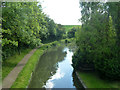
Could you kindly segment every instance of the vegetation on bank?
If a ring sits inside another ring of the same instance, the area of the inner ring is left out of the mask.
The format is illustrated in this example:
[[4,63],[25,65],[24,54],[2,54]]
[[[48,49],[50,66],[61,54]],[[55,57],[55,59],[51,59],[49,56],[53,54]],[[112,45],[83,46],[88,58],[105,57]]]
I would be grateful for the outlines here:
[[45,44],[36,50],[33,55],[32,55],[23,69],[19,74],[16,80],[12,86],[11,88],[26,88],[28,86],[31,76],[31,75],[35,68],[37,63],[38,63],[40,56],[49,48],[53,46],[58,46],[62,44],[60,43],[65,43],[65,40],[71,41],[74,39],[63,39],[63,40],[51,42],[52,43]]
[[[2,29],[0,29],[0,32],[2,32],[2,39],[1,41],[0,39],[0,44],[2,40],[2,79],[3,80],[9,73],[23,58],[30,50],[34,48],[39,47],[44,43],[45,45],[41,48],[36,51],[22,71],[19,75],[16,81],[13,86],[14,87],[20,87],[20,85],[25,88],[25,87],[28,83],[28,81],[30,78],[31,73],[36,64],[38,59],[39,59],[39,51],[41,56],[44,50],[42,49],[44,47],[45,49],[49,47],[56,46],[60,45],[60,43],[56,41],[64,42],[68,43],[72,41],[71,40],[65,38],[67,38],[66,31],[63,26],[64,25],[57,24],[50,18],[45,14],[42,12],[42,8],[40,4],[41,3],[33,2],[3,2],[1,6],[2,6]],[[72,37],[76,35],[71,34],[73,35]],[[62,40],[60,39],[64,39],[66,40]],[[0,51],[1,53],[1,49]],[[32,63],[32,67],[31,65]],[[31,70],[30,68],[31,66]]]
[[20,61],[21,60],[23,59],[25,55],[29,53],[31,49],[24,49],[26,50],[22,50],[20,56],[19,53],[17,53],[13,56],[8,58],[7,60],[2,63],[2,81],[10,72]]
[[[93,70],[97,72],[99,76],[103,79],[106,79],[110,81],[113,80],[120,80],[120,16],[120,2],[109,2],[105,3],[99,2],[81,2],[80,5],[82,9],[81,11],[82,17],[81,19],[82,23],[82,27],[76,33],[76,44],[78,48],[73,57],[73,65],[76,70]],[[92,83],[90,82],[89,82],[87,83]]]
[[[29,84],[29,80],[31,76],[31,74],[35,68],[40,56],[42,55],[47,48],[60,45],[60,43],[56,40],[61,40],[60,42],[63,42],[68,43],[72,42],[75,36],[76,40],[77,49],[73,57],[73,67],[77,70],[85,70],[90,69],[95,71],[95,73],[88,73],[80,72],[78,71],[80,76],[86,84],[88,87],[93,88],[120,88],[119,85],[119,81],[114,83],[109,81],[113,80],[120,80],[120,24],[120,2],[116,2],[112,3],[108,2],[107,3],[97,2],[81,2],[80,5],[82,9],[81,14],[82,12],[82,19],[81,17],[82,27],[78,25],[68,25],[62,26],[64,25],[57,24],[50,18],[45,14],[42,12],[42,8],[41,5],[36,2],[3,2],[1,6],[2,6],[2,32],[2,46],[2,59],[3,65],[2,70],[3,80],[8,74],[17,64],[31,49],[27,49],[30,48],[34,48],[38,46],[40,46],[44,43],[47,43],[41,47],[31,56],[29,60],[19,75],[12,87],[13,88],[25,88]],[[101,79],[107,79],[108,81],[104,80]],[[52,42],[53,43],[48,43],[48,42]],[[1,39],[0,42],[1,44]]]
[[62,26],[66,29],[64,29],[66,33],[66,36],[64,37],[69,38],[74,38],[75,36],[75,32],[81,28],[81,26],[79,25],[66,25]]
[[41,44],[51,42],[62,39],[64,36],[62,35],[66,32],[65,31],[62,25],[58,24],[57,24],[50,18],[45,14],[42,12],[42,8],[41,5],[36,2],[2,2],[2,29],[0,29],[2,39],[1,41],[0,39],[0,44],[2,40],[2,51],[0,49],[0,53],[2,52],[2,79],[4,79],[8,74],[17,64],[28,52],[30,50],[33,48],[43,45]]
[[[1,6],[2,6],[2,31],[1,30],[0,32],[2,32],[2,59],[3,62],[8,59],[7,58],[12,56],[13,55],[18,52],[20,54],[22,50],[22,49],[33,48],[39,46],[43,43],[47,43],[58,40],[67,38],[68,36],[66,33],[67,29],[65,30],[64,26],[59,24],[57,24],[50,18],[45,14],[42,12],[42,8],[40,4],[41,3],[33,2],[3,2]],[[75,32],[72,32],[71,36],[69,37],[74,37]],[[72,26],[67,26],[70,27],[74,27]]]
[[87,87],[88,88],[120,88],[120,82],[116,81],[112,81],[106,80],[101,79],[97,73],[93,72],[83,72],[77,71],[80,77],[84,83]]
[[65,31],[62,25],[58,24],[57,24],[50,18],[45,14],[42,12],[42,8],[40,4],[41,3],[33,2],[2,2],[2,38],[2,61],[4,62],[9,57],[13,55],[17,52],[19,52],[20,55],[22,49],[33,48],[41,45],[41,43],[47,42],[51,42],[57,40],[59,40],[63,38],[63,33],[64,35]]

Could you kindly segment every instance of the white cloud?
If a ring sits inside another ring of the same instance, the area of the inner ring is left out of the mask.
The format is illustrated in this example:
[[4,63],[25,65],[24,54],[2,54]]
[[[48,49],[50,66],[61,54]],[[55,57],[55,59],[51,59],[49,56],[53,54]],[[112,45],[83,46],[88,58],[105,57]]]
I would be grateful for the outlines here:
[[78,19],[82,18],[81,17],[81,15],[79,5],[79,0],[44,0],[44,2],[42,2],[43,12],[44,12],[48,15],[51,17],[49,18],[51,18],[57,23],[59,23],[65,25],[78,25],[82,23],[79,22],[78,24]]

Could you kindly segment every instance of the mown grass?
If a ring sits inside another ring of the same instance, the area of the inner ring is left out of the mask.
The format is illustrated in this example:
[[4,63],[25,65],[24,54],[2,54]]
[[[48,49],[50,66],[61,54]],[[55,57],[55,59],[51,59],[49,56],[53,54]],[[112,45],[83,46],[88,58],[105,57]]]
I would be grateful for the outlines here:
[[31,51],[31,49],[26,49],[22,51],[21,54],[16,53],[15,55],[10,57],[6,60],[3,62],[2,63],[2,80],[6,77],[15,66],[20,62],[27,53]]
[[87,87],[88,88],[120,88],[120,81],[110,81],[101,79],[96,73],[90,72],[81,72],[77,71],[80,77],[83,81],[84,83]]
[[23,69],[19,74],[16,80],[13,84],[11,88],[26,88],[28,86],[30,78],[31,78],[31,75],[34,70],[37,63],[40,57],[44,52],[45,49],[47,49],[46,45],[43,46],[36,50],[32,56],[30,58],[26,65],[25,65]]

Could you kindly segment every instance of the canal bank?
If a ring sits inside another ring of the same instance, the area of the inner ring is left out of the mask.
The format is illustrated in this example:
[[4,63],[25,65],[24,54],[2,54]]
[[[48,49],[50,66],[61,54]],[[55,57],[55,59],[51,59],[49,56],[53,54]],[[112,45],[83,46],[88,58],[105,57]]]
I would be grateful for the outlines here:
[[87,87],[88,88],[102,88],[100,89],[104,88],[105,90],[105,88],[110,89],[108,88],[113,89],[119,90],[120,88],[120,81],[115,80],[117,81],[111,80],[107,80],[99,77],[98,73],[94,72],[89,72],[81,71],[77,71],[78,77],[82,78],[81,79]]
[[30,58],[29,60],[26,64],[22,70],[19,74],[17,78],[13,84],[11,88],[26,88],[29,83],[29,80],[31,76],[32,71],[33,72],[36,65],[38,61],[40,56],[43,54],[45,49],[48,49],[44,47],[40,47],[42,48],[37,49],[34,53]]
[[79,75],[77,71],[75,71],[76,77],[77,77],[79,81],[82,85],[84,89],[87,89],[87,87]]
[[53,46],[58,44],[58,42],[53,42],[51,43],[45,44],[42,46],[38,48],[37,49],[34,53],[30,58],[24,67],[18,75],[17,78],[13,84],[12,84],[11,88],[27,88],[27,87],[29,83],[29,81],[31,77],[31,75],[35,68],[37,63],[38,63],[38,61],[41,55],[45,52],[46,52],[47,49],[52,47]]

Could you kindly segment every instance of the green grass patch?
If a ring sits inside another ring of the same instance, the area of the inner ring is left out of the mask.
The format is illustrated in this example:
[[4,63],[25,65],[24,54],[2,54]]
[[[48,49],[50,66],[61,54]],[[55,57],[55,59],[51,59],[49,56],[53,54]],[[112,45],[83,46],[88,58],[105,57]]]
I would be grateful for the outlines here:
[[83,81],[87,87],[88,88],[120,88],[120,81],[109,81],[101,79],[96,73],[92,72],[79,72],[78,70],[78,73],[80,77]]
[[22,51],[21,54],[16,53],[16,54],[10,57],[6,60],[3,62],[2,63],[2,80],[6,77],[15,66],[21,61],[28,52],[30,52],[31,49],[26,49]]
[[67,33],[69,31],[74,27],[80,27],[80,25],[64,25],[64,27]]
[[27,63],[24,67],[23,69],[19,74],[16,80],[12,86],[11,88],[26,88],[28,86],[30,78],[31,78],[31,75],[35,68],[36,64],[37,64],[40,57],[44,52],[45,48],[46,50],[46,45],[43,46],[35,51],[34,53],[30,58]]

